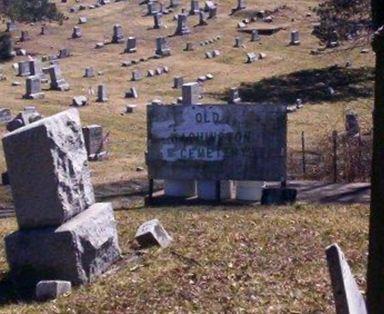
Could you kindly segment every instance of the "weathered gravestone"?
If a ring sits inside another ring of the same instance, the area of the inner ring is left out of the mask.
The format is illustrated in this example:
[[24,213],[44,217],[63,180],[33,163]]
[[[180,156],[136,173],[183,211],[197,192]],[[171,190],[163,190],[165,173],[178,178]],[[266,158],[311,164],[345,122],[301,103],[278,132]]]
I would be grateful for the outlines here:
[[113,26],[113,30],[112,43],[122,43],[124,41],[124,37],[122,29],[122,26],[120,24],[116,24]]
[[191,82],[182,85],[182,104],[184,105],[199,104],[200,88],[198,83],[196,82]]
[[79,26],[75,26],[73,29],[72,36],[73,39],[76,39],[82,37],[82,32],[80,27]]
[[280,105],[263,103],[263,104],[194,105],[172,106],[151,105],[147,106],[148,133],[147,140],[147,161],[149,178],[171,180],[228,180],[279,181],[286,176],[287,113],[285,105]]
[[23,98],[30,99],[37,99],[44,98],[44,94],[41,89],[41,80],[40,76],[35,75],[33,76],[29,76],[26,80],[26,92]]
[[12,117],[10,109],[6,108],[0,108],[0,124],[6,124],[12,120]]
[[25,282],[30,278],[41,280],[48,279],[71,281],[73,285],[88,283],[103,272],[120,257],[116,228],[111,203],[96,203],[87,162],[87,157],[78,112],[74,108],[28,125],[6,135],[2,140],[9,173],[17,220],[20,230],[8,235],[5,239],[6,256],[12,273],[22,277]]
[[298,31],[296,30],[292,31],[291,34],[290,45],[300,45],[300,36]]
[[59,50],[58,58],[60,59],[65,58],[67,58],[71,56],[71,54],[69,48],[63,48]]
[[162,226],[158,219],[154,219],[149,221],[148,221],[141,225],[138,229],[136,233],[135,238],[142,247],[147,247],[155,245],[158,245],[164,248],[169,246],[173,239]]
[[251,63],[255,62],[258,58],[256,54],[257,53],[251,52],[249,53],[247,53],[246,56],[247,58],[246,63]]
[[20,41],[23,42],[31,40],[31,38],[28,32],[29,31],[21,31],[21,34]]
[[55,64],[45,69],[43,69],[43,72],[49,75],[50,79],[50,87],[52,90],[65,91],[69,90],[69,85],[62,76],[60,68],[58,64]]
[[194,49],[194,44],[191,42],[187,42],[186,45],[185,49],[183,50],[188,51],[193,51]]
[[153,13],[154,23],[154,29],[159,29],[164,27],[164,24],[162,20],[162,13],[158,12],[154,14]]
[[332,244],[326,248],[326,256],[330,275],[333,289],[333,293],[335,301],[336,313],[339,314],[368,314],[364,298],[360,292],[358,287],[343,253],[337,244]]
[[235,48],[239,48],[243,46],[243,39],[240,37],[235,37],[235,42],[234,46]]
[[260,40],[260,36],[257,29],[253,29],[251,33],[251,41],[254,42]]
[[169,7],[172,8],[177,8],[180,4],[180,0],[170,0],[170,2]]
[[34,122],[43,118],[41,114],[39,114],[33,106],[28,106],[30,107],[25,107],[23,111],[22,111],[17,115],[10,121],[8,123],[5,128],[10,132]]
[[142,73],[138,70],[134,70],[133,72],[132,70],[132,75],[131,80],[134,81],[138,81],[142,79],[143,77]]
[[127,42],[126,48],[125,51],[127,53],[133,53],[137,51],[137,48],[136,37],[128,37]]
[[95,76],[94,69],[93,67],[89,67],[85,68],[85,70],[84,77],[89,78],[93,77]]
[[148,1],[147,6],[147,15],[153,15],[161,11],[159,7],[160,6],[159,3],[152,1]]
[[165,38],[163,37],[160,37],[156,38],[156,47],[155,54],[162,57],[170,56],[171,54],[170,48]]
[[239,91],[238,88],[234,87],[230,89],[229,99],[229,103],[232,104],[238,103],[241,102],[241,99],[239,95]]
[[346,114],[345,119],[345,126],[346,132],[349,137],[352,137],[358,135],[360,132],[360,128],[358,119],[358,115],[354,112],[350,112]]
[[71,282],[67,281],[55,280],[44,280],[37,283],[36,288],[35,296],[38,301],[45,301],[58,298],[62,295],[71,293]]
[[30,65],[29,61],[22,61],[18,62],[18,76],[31,76]]
[[206,14],[203,9],[200,9],[199,14],[199,25],[202,26],[209,24],[207,22],[207,18]]
[[177,27],[175,33],[175,35],[183,35],[190,34],[191,32],[187,25],[187,20],[188,16],[187,13],[181,13],[177,15]]
[[99,86],[98,84],[97,97],[97,102],[106,102],[108,101],[108,97],[107,88],[105,84],[100,84]]
[[107,157],[107,153],[104,149],[104,142],[105,140],[103,134],[103,128],[99,125],[93,124],[95,125],[89,125],[82,128],[83,132],[88,159],[92,161],[97,160],[101,160]]
[[35,59],[36,60],[31,60],[29,61],[30,75],[43,76],[43,73],[40,62],[39,61]]
[[200,11],[199,5],[199,1],[197,0],[191,0],[190,5],[191,3],[191,6],[189,14],[192,15],[198,14]]
[[217,15],[217,5],[212,1],[206,1],[204,10],[207,12],[208,12],[208,18],[211,19],[215,18]]
[[7,21],[6,23],[7,29],[6,27],[6,32],[13,32],[17,30],[17,26],[15,22],[13,21]]
[[246,0],[237,0],[237,7],[233,10],[242,10],[246,8],[245,1]]
[[173,88],[177,89],[181,88],[184,83],[184,78],[181,76],[176,76],[178,77],[174,77],[174,81]]

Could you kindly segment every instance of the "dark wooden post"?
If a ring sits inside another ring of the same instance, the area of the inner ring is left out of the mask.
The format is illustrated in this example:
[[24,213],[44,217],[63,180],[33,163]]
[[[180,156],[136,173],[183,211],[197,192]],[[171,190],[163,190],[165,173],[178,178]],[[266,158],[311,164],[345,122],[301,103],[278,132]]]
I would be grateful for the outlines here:
[[337,158],[337,142],[338,134],[336,130],[335,129],[332,133],[333,151],[333,182],[336,183],[338,178]]
[[375,96],[373,116],[373,147],[372,158],[371,181],[371,202],[369,228],[369,249],[367,279],[367,305],[369,314],[383,313],[384,307],[384,122],[384,30],[381,25],[384,25],[384,0],[371,0],[372,6],[373,24],[376,31],[373,40],[373,48],[376,54],[375,85]]
[[305,143],[305,134],[303,130],[301,134],[302,151],[302,168],[303,174],[305,177],[306,173],[306,160]]

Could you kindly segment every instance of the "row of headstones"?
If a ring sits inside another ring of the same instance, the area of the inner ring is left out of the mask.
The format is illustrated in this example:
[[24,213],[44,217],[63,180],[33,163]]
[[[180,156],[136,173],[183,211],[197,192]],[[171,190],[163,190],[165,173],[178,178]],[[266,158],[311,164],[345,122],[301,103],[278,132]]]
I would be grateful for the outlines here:
[[[161,66],[163,67],[159,67],[154,70],[148,70],[147,73],[147,77],[152,77],[161,75],[169,73],[169,68],[166,66]],[[144,77],[143,73],[139,70],[133,70],[131,74],[131,80],[134,81],[138,81],[143,79]]]

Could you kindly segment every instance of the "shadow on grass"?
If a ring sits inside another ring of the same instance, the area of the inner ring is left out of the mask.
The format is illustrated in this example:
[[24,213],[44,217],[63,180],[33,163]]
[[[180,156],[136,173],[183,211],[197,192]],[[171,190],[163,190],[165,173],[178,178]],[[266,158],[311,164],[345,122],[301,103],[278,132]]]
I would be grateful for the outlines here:
[[35,286],[37,282],[35,279],[27,280],[25,279],[29,277],[14,277],[11,273],[7,272],[0,275],[0,306],[8,305],[13,304],[17,304],[21,302],[26,303],[30,303],[34,301]]
[[[245,102],[273,102],[287,104],[294,104],[298,98],[302,99],[304,103],[316,103],[324,101],[330,102],[354,100],[358,98],[367,98],[373,96],[374,67],[370,67],[352,68],[332,66],[327,68],[303,70],[284,75],[267,78],[254,83],[242,83],[239,88],[239,92],[241,99]],[[329,86],[336,92],[331,96],[329,92]],[[228,100],[229,91],[222,99]]]

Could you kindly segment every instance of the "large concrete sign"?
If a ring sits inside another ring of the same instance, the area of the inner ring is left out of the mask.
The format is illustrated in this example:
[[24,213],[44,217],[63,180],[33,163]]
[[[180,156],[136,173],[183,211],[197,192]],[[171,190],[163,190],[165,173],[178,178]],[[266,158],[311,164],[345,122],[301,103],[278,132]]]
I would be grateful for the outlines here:
[[147,161],[149,177],[157,179],[201,179],[218,180],[225,179],[278,181],[286,177],[286,146],[287,128],[286,107],[282,105],[264,104],[227,104],[223,105],[181,105],[177,106],[165,105],[148,105],[147,110],[148,131],[147,142],[148,148]]

